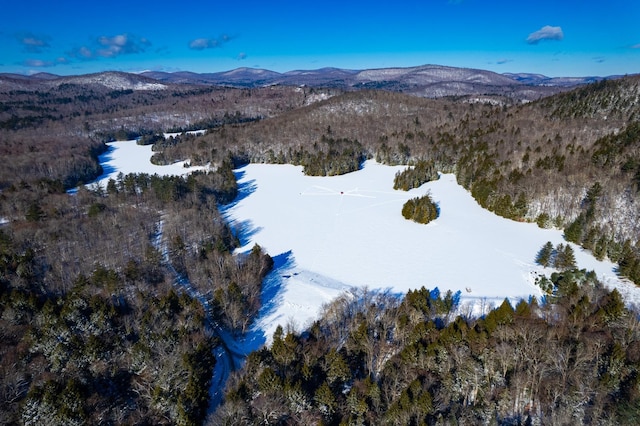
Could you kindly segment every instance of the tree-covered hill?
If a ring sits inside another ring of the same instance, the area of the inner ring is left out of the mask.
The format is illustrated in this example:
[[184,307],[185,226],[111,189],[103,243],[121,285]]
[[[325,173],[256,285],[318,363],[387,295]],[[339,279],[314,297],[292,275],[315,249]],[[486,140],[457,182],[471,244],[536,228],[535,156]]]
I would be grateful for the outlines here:
[[[442,172],[455,172],[459,181],[483,207],[510,219],[535,221],[545,227],[555,226],[564,229],[578,221],[579,236],[572,240],[616,262],[625,261],[621,271],[638,282],[638,236],[640,232],[640,204],[637,200],[640,181],[638,122],[640,111],[640,76],[600,82],[527,104],[476,103],[467,98],[429,100],[383,91],[362,91],[347,93],[255,123],[220,127],[190,143],[169,147],[164,151],[165,158],[178,159],[198,157],[201,163],[218,162],[229,154],[242,161],[305,164],[305,159],[324,158],[322,170],[343,170],[341,164],[357,163],[357,158],[374,158],[386,164],[429,164]],[[336,150],[326,141],[352,140],[352,149]],[[601,189],[595,198],[588,199],[588,191],[595,185]],[[325,164],[327,158],[335,165]]]
[[[235,197],[237,188],[230,160],[211,172],[194,174],[186,178],[137,175],[120,176],[105,188],[79,188],[75,195],[64,190],[101,173],[97,158],[106,138],[165,130],[166,121],[153,121],[160,113],[169,115],[174,124],[189,125],[189,118],[206,117],[206,123],[237,122],[248,116],[229,106],[250,97],[250,91],[232,91],[228,105],[224,90],[168,90],[161,93],[93,92],[87,87],[62,87],[56,90],[1,94],[3,127],[0,131],[0,354],[0,424],[201,424],[207,412],[214,350],[224,351],[224,346],[214,331],[220,328],[231,334],[243,332],[259,310],[262,280],[272,265],[270,257],[258,247],[244,257],[233,256],[238,241],[217,208]],[[264,111],[276,110],[282,92],[275,89],[265,96]],[[175,283],[185,281],[214,308],[210,310]],[[259,112],[259,101],[250,107]],[[188,112],[203,109],[195,117]],[[208,112],[201,104],[213,105]]]

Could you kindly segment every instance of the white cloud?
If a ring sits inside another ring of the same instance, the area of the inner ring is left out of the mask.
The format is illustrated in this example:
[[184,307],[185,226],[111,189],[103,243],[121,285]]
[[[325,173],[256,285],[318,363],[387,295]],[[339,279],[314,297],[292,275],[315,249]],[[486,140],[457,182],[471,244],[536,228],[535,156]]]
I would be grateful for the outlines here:
[[205,49],[219,47],[219,42],[215,39],[199,38],[197,39],[191,40],[189,43],[189,48],[190,48],[194,50],[203,50]]
[[39,68],[54,67],[58,65],[65,65],[71,63],[68,59],[64,57],[59,57],[54,60],[30,59],[25,60],[20,63],[20,65],[27,67],[35,68]]
[[103,47],[98,49],[96,53],[100,56],[109,58],[124,54],[143,53],[151,43],[145,38],[138,38],[132,37],[126,34],[122,34],[111,37],[103,36],[98,39],[98,43]]
[[78,49],[78,54],[83,58],[88,59],[93,57],[94,56],[92,51],[88,48],[84,46]]
[[46,36],[41,36],[30,33],[24,33],[16,35],[17,40],[21,43],[25,51],[31,53],[41,53],[45,49],[50,47],[49,41],[50,37]]
[[217,38],[198,38],[190,41],[188,45],[190,49],[196,50],[200,50],[223,47],[222,45],[232,40],[231,36],[225,34]]
[[55,66],[55,63],[50,61],[46,61],[37,59],[29,59],[22,62],[22,65],[30,67],[50,67]]
[[557,26],[557,27],[547,25],[529,35],[526,40],[528,44],[536,44],[541,41],[548,40],[553,40],[558,41],[563,40],[564,34],[561,27]]
[[149,40],[143,37],[138,37],[127,34],[121,34],[113,36],[104,36],[98,37],[92,45],[79,47],[72,50],[69,55],[73,57],[86,60],[100,58],[113,58],[120,55],[127,54],[132,54],[143,53],[152,44]]

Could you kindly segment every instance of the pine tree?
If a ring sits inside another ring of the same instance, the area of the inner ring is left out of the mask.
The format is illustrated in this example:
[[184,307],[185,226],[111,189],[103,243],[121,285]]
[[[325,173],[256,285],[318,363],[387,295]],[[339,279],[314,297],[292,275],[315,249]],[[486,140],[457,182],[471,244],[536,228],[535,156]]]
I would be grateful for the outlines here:
[[46,216],[40,205],[37,201],[33,201],[29,206],[25,215],[25,216],[28,221],[35,222],[42,220]]
[[552,263],[553,259],[554,250],[553,245],[549,240],[540,250],[537,255],[535,261],[538,264],[544,267],[548,267]]
[[553,265],[556,269],[563,270],[568,270],[576,268],[576,262],[575,255],[574,251],[570,245],[558,244],[556,248],[556,253]]
[[583,214],[581,214],[565,229],[564,236],[567,241],[573,242],[577,244],[581,243],[584,231],[586,224],[586,220]]
[[335,412],[337,403],[336,399],[328,384],[325,382],[316,390],[314,398],[319,410],[324,416],[329,417]]
[[575,254],[573,248],[568,244],[567,244],[564,251],[565,269],[575,269],[577,265],[576,264]]

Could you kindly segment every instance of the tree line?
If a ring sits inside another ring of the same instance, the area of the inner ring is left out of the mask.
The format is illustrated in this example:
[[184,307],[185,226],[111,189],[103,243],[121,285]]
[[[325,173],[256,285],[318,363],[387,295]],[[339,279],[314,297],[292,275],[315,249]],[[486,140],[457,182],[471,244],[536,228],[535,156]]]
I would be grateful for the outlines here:
[[409,292],[401,299],[393,295],[362,290],[340,298],[325,307],[321,316],[307,331],[277,328],[272,345],[250,355],[243,370],[230,381],[225,401],[209,424],[346,424],[446,425],[451,424],[563,424],[577,423],[630,424],[638,421],[640,410],[638,379],[640,339],[637,316],[626,309],[619,292],[604,289],[591,272],[572,270],[553,277],[551,296],[545,304],[533,299],[512,305],[506,300],[481,317],[454,315],[454,311],[460,307],[460,296],[421,289]]
[[[618,262],[624,275],[638,282],[640,215],[637,199],[639,189],[636,168],[638,106],[633,100],[638,93],[638,76],[633,76],[591,85],[524,105],[495,105],[466,102],[462,99],[422,99],[389,92],[361,91],[347,93],[249,125],[223,126],[190,143],[164,150],[165,159],[173,160],[197,157],[201,164],[214,163],[229,150],[251,162],[289,163],[315,166],[313,174],[352,171],[358,161],[347,162],[343,152],[323,148],[326,140],[357,140],[361,148],[354,152],[362,158],[372,158],[387,164],[413,164],[412,170],[398,176],[395,185],[409,189],[434,176],[434,171],[454,172],[458,180],[484,208],[509,219],[539,223],[543,226],[564,229],[570,236],[573,228],[582,227],[580,241],[567,237],[593,251],[596,256]],[[586,222],[587,203],[584,196],[597,181],[601,189],[592,218]],[[582,105],[574,112],[566,112],[575,105]],[[612,96],[620,99],[610,102]]]

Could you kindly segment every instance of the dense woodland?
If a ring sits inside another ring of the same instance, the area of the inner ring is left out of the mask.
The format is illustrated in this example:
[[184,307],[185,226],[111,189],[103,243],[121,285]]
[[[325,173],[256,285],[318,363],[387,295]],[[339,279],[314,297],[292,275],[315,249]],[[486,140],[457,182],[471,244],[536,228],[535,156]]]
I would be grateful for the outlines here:
[[356,425],[559,424],[636,424],[640,415],[639,373],[640,339],[637,316],[625,310],[620,294],[604,290],[591,273],[573,270],[554,275],[551,299],[541,306],[536,300],[522,301],[513,308],[507,300],[482,318],[455,316],[459,295],[422,288],[409,292],[401,302],[396,296],[363,291],[341,297],[326,307],[321,318],[306,331],[277,329],[272,346],[249,355],[245,368],[231,380],[225,402],[209,424],[352,424]]
[[[279,87],[236,89],[201,86],[168,86],[162,90],[113,90],[97,84],[0,89],[0,423],[6,424],[518,424],[636,424],[640,415],[640,348],[637,313],[627,310],[618,293],[605,290],[590,272],[575,270],[567,246],[544,247],[531,258],[557,271],[539,282],[548,295],[546,299],[525,301],[512,308],[507,302],[478,319],[461,313],[458,295],[418,289],[403,297],[359,291],[331,303],[310,330],[278,329],[271,346],[249,356],[245,368],[232,375],[224,403],[207,419],[213,351],[225,346],[216,330],[242,335],[259,312],[262,280],[274,264],[261,247],[233,256],[243,232],[227,225],[219,209],[238,195],[233,169],[246,161],[301,164],[308,175],[335,175],[357,170],[365,159],[410,166],[395,178],[394,187],[407,190],[437,178],[437,172],[452,172],[482,206],[508,218],[564,229],[565,238],[619,264],[619,273],[640,284],[640,77],[601,82],[523,105],[495,95],[483,104],[469,98],[423,99],[391,92]],[[154,145],[154,162],[161,164],[188,159],[195,165],[209,164],[211,169],[185,178],[122,174],[104,188],[80,186],[74,195],[65,191],[102,173],[96,158],[110,140],[134,137]],[[161,132],[206,129],[202,136],[182,135],[165,140]],[[437,204],[423,202],[422,217],[437,218]]]

